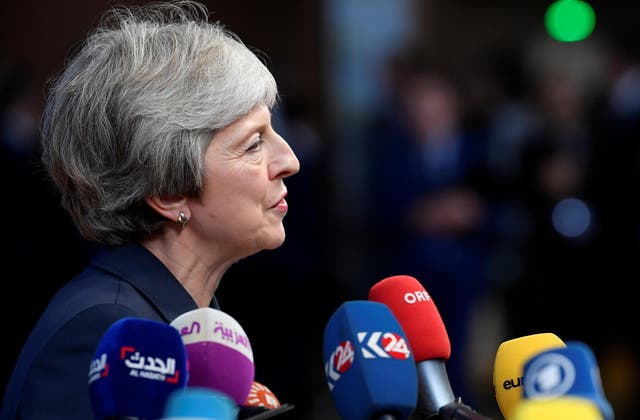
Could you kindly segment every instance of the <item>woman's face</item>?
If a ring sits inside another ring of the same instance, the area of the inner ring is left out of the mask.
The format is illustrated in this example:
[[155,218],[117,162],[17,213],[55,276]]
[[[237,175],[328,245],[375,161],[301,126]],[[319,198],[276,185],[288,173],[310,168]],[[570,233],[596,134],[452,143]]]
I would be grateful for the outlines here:
[[206,173],[203,191],[200,197],[190,200],[191,218],[189,224],[205,244],[216,244],[216,252],[226,253],[231,258],[247,256],[264,249],[272,249],[281,245],[285,238],[283,219],[289,209],[285,197],[287,192],[283,179],[298,172],[299,161],[288,144],[272,127],[269,109],[265,106],[258,106],[245,116],[215,134],[205,154]]

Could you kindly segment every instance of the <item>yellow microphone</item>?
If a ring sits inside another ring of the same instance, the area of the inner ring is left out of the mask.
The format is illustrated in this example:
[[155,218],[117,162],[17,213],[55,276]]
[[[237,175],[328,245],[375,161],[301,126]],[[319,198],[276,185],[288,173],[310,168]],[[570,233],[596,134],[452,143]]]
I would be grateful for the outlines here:
[[513,420],[513,412],[516,406],[522,399],[522,392],[524,365],[532,356],[549,349],[561,347],[566,347],[565,343],[553,333],[539,333],[508,340],[499,345],[494,362],[493,379],[493,385],[495,396],[499,409],[506,420]]
[[597,405],[588,399],[573,397],[558,397],[549,399],[522,399],[514,408],[512,418],[514,420],[605,420]]

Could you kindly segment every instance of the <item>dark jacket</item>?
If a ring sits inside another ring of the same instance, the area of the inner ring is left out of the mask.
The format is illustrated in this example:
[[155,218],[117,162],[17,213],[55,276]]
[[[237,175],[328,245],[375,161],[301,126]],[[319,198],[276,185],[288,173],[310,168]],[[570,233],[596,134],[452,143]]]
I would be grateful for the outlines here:
[[[180,314],[197,309],[196,303],[179,282],[153,254],[138,244],[129,244],[98,253],[92,260],[88,267],[56,293],[33,329],[20,354],[6,388],[0,420],[88,420],[94,418],[89,396],[88,369],[95,350],[107,328],[120,318],[132,316],[169,323]],[[211,306],[218,309],[215,297]]]

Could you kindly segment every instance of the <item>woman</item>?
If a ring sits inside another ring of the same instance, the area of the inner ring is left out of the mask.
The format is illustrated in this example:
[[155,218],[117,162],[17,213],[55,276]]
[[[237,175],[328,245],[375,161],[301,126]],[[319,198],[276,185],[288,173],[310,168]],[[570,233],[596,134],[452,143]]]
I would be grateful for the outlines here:
[[83,237],[104,247],[84,270],[55,295],[26,342],[8,384],[1,419],[44,419],[85,420],[93,418],[87,381],[89,363],[104,331],[118,319],[129,315],[168,323],[181,314],[199,307],[217,306],[214,294],[226,270],[237,261],[262,250],[278,248],[285,239],[283,219],[288,209],[284,179],[298,172],[300,163],[287,143],[271,126],[270,111],[278,99],[275,79],[257,56],[221,24],[208,22],[206,7],[193,1],[111,9],[99,28],[90,35],[51,88],[42,117],[42,161],[62,196],[62,203]]

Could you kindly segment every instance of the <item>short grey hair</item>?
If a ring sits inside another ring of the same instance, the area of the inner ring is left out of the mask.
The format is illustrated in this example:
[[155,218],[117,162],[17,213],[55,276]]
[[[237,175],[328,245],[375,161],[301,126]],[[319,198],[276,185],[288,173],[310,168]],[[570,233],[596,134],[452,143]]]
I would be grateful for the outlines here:
[[70,215],[82,236],[91,241],[106,244],[119,244],[140,238],[155,231],[166,221],[148,207],[144,197],[178,195],[197,196],[203,187],[204,173],[204,155],[214,133],[247,114],[255,105],[264,104],[271,109],[278,101],[277,83],[257,51],[250,49],[232,32],[219,22],[210,22],[206,6],[192,1],[176,1],[134,7],[116,6],[105,14],[98,28],[91,32],[51,86],[41,120],[42,162],[60,193],[62,205]]

